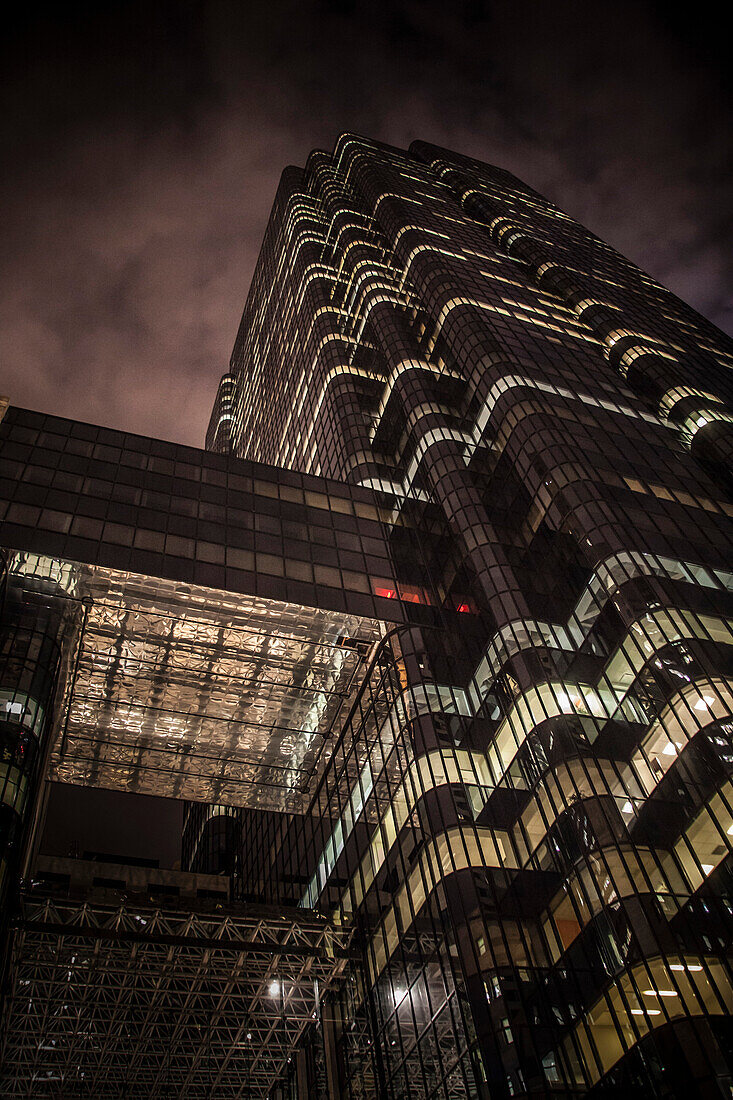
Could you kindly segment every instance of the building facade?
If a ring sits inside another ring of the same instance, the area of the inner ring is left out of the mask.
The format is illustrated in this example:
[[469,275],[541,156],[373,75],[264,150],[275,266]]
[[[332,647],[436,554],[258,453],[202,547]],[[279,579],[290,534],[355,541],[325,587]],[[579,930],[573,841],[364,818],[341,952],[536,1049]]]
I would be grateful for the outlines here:
[[[236,868],[234,807],[282,816],[306,814],[339,738],[340,716],[353,706],[369,662],[386,629],[435,621],[435,608],[375,594],[397,588],[388,541],[390,503],[372,490],[10,406],[0,422],[0,1097],[56,1100],[60,1096],[139,1100],[177,1095],[193,1100],[281,1100],[298,1086],[300,1096],[339,1096],[335,1025],[329,1006],[360,969],[351,929],[312,909],[238,903],[197,875],[129,875],[120,867],[84,866],[79,858],[50,865],[43,852],[43,815],[50,782],[161,796],[225,808],[230,819],[207,810],[224,828],[204,830],[216,879]],[[363,540],[369,558],[354,553],[354,539]],[[129,811],[140,820],[139,798]]]
[[[318,931],[319,980],[305,961],[288,971],[281,941],[246,988],[247,1022],[215,1009],[226,1038],[205,1049],[174,1027],[166,1041],[166,1080],[124,1078],[129,1052],[117,1052],[127,1095],[252,1096],[269,1100],[446,1100],[552,1096],[729,1097],[733,1085],[731,1015],[733,772],[733,343],[689,307],[510,173],[420,142],[403,151],[348,135],[283,174],[233,353],[200,451],[10,407],[0,424],[0,512],[4,599],[0,650],[2,859],[6,910],[29,858],[44,778],[167,795],[188,801],[182,846],[186,871],[226,876],[243,913],[273,912],[293,954],[300,925]],[[9,1095],[54,1095],[25,1082],[21,1066]],[[297,1006],[299,1022],[287,1047],[287,1022]]]
[[[282,178],[231,360],[213,411],[207,443],[219,451],[375,490],[392,512],[386,534],[397,583],[374,589],[403,605],[431,607],[434,620],[390,629],[376,649],[306,814],[191,810],[184,845],[192,868],[222,857],[222,837],[236,837],[229,865],[239,896],[319,909],[352,926],[364,956],[363,982],[342,1012],[339,1071],[343,1096],[427,1097],[555,1095],[722,1096],[730,1090],[730,980],[733,721],[732,388],[733,344],[715,327],[543,197],[503,170],[417,141],[405,152],[346,134],[331,154],[317,152]],[[323,575],[334,566],[318,549]]]

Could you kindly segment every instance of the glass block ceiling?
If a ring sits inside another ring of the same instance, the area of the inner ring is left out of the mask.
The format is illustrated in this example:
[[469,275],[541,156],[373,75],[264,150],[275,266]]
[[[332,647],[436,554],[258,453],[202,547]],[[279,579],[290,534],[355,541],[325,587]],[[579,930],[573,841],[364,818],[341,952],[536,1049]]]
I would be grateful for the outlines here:
[[15,585],[76,602],[79,608],[78,647],[67,676],[51,763],[52,780],[176,798],[290,812],[304,812],[339,732],[338,716],[360,684],[363,663],[385,627],[376,619],[237,594],[29,553],[15,553],[9,567]]

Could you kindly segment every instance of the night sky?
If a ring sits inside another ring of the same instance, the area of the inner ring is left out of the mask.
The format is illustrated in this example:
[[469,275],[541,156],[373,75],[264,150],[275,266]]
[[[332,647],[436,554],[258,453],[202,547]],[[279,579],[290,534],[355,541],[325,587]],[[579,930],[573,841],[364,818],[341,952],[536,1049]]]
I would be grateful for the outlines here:
[[666,3],[458,2],[368,3],[352,0],[239,3],[206,2],[74,4],[30,4],[2,45],[3,141],[0,387],[14,403],[201,446],[218,376],[225,369],[280,171],[288,163],[302,164],[312,147],[331,148],[339,132],[349,129],[404,147],[419,137],[509,168],[602,236],[728,331],[733,331],[731,250],[731,93],[727,44],[703,4],[675,19]]

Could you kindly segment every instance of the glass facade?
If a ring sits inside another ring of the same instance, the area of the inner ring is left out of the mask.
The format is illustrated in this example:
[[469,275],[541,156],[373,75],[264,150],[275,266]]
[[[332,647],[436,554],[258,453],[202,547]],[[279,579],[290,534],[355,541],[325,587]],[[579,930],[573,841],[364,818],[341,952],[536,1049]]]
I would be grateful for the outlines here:
[[5,936],[4,916],[15,892],[33,816],[32,811],[39,779],[45,772],[50,748],[54,714],[57,710],[57,686],[62,667],[65,642],[76,633],[80,608],[70,608],[41,586],[34,590],[19,591],[10,581],[8,556],[4,552],[0,554],[2,615],[0,622],[0,938]]
[[[339,1009],[341,1095],[399,1098],[546,1095],[728,1096],[730,1088],[731,932],[733,574],[731,570],[731,341],[641,271],[509,173],[419,142],[404,152],[346,134],[330,155],[319,151],[283,177],[226,377],[228,452],[378,490],[389,497],[404,526],[386,531],[396,569],[419,561],[420,583],[440,610],[440,621],[395,627],[373,657],[307,813],[287,816],[243,809],[232,876],[238,895],[318,909],[352,928],[363,955],[363,988]],[[190,810],[200,830],[209,810]]]
[[282,177],[230,364],[216,396],[204,453],[10,408],[2,422],[2,537],[10,584],[25,593],[49,578],[87,605],[70,676],[62,677],[67,719],[47,764],[57,778],[186,797],[182,860],[190,871],[228,876],[234,899],[328,922],[348,941],[348,960],[289,1057],[280,1049],[256,1087],[267,1099],[444,1100],[550,1096],[729,1097],[733,1087],[731,1013],[733,790],[733,344],[712,325],[540,195],[502,170],[418,141],[404,152],[349,134]]

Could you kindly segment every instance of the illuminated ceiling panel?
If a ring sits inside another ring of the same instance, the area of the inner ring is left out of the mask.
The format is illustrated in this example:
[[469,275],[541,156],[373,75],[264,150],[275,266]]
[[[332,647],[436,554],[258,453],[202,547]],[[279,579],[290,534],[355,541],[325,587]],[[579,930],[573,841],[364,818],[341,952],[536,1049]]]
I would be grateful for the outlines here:
[[11,569],[18,583],[55,594],[77,607],[79,648],[70,665],[51,763],[51,778],[61,782],[105,787],[139,793],[292,812],[304,811],[340,729],[337,717],[358,687],[365,657],[381,635],[380,622],[348,614],[306,607],[27,554],[17,554]]

